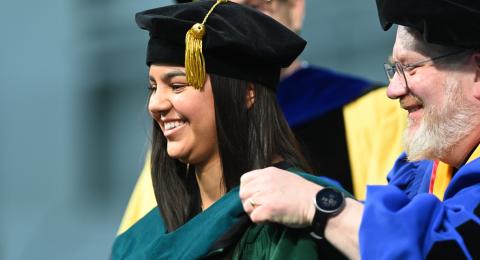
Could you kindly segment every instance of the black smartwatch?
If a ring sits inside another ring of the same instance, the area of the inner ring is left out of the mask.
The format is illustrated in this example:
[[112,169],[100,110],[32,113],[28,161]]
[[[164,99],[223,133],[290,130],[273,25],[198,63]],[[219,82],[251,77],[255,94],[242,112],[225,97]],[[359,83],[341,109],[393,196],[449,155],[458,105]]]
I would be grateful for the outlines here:
[[317,239],[323,239],[327,220],[331,217],[338,215],[342,211],[345,206],[345,199],[343,193],[333,188],[327,187],[319,191],[314,199],[315,213],[312,223],[312,229],[311,236]]

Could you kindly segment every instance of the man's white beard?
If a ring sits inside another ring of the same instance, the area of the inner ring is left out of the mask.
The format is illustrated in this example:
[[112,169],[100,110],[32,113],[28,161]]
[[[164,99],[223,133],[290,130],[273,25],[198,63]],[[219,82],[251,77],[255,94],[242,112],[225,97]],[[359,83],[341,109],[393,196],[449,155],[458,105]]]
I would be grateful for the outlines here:
[[404,133],[404,147],[409,161],[415,161],[429,159],[434,160],[446,157],[451,150],[459,141],[472,132],[475,126],[472,122],[477,113],[472,104],[468,103],[463,94],[463,90],[458,81],[453,75],[449,75],[442,88],[445,94],[446,99],[443,107],[430,106],[424,106],[423,117],[417,130],[412,134],[410,128],[413,123],[409,121],[408,126]]

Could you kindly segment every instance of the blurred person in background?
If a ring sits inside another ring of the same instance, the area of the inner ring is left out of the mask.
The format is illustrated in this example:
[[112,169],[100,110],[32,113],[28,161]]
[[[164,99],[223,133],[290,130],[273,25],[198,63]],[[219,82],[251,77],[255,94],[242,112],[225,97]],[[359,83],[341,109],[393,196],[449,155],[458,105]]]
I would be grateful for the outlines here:
[[[348,192],[353,192],[358,199],[364,199],[366,184],[386,184],[386,174],[401,150],[401,142],[402,130],[406,124],[405,113],[392,101],[384,97],[386,88],[364,79],[312,65],[297,58],[288,68],[282,69],[280,83],[277,90],[277,98],[288,122],[300,144],[303,151],[311,165],[315,174],[337,179]],[[232,0],[258,10],[275,19],[299,35],[303,26],[305,10],[305,0]],[[150,160],[148,152],[146,162],[132,195],[119,230],[123,231],[137,221],[157,205],[154,196],[150,174]],[[183,0],[176,3],[191,2]]]

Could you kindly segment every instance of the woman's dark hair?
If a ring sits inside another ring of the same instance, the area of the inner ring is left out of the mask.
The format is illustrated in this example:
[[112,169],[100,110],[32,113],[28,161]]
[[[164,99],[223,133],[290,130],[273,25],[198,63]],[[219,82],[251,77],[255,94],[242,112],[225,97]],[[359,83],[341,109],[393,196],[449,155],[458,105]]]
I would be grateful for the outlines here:
[[[279,156],[287,163],[310,172],[310,168],[301,154],[297,143],[278,105],[274,91],[266,87],[246,81],[210,74],[215,107],[216,128],[223,175],[222,183],[228,191],[239,184],[241,175],[245,172],[270,166],[275,156]],[[166,140],[156,122],[154,120],[152,139],[152,181],[157,202],[168,231],[173,231],[201,211],[200,197],[195,175],[194,165],[188,166],[178,160],[169,157],[166,150]],[[248,109],[246,102],[248,87],[253,87],[255,91],[255,100],[253,105]]]

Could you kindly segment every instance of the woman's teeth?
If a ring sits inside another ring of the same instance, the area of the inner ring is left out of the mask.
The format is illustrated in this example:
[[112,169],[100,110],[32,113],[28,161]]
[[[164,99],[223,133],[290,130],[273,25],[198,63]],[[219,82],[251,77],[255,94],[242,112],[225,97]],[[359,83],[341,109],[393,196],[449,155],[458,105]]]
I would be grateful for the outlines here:
[[186,123],[182,121],[175,121],[173,122],[166,122],[165,125],[165,130],[170,130],[180,126]]

